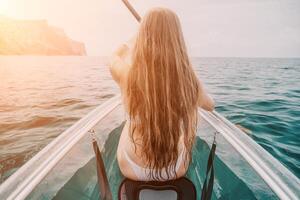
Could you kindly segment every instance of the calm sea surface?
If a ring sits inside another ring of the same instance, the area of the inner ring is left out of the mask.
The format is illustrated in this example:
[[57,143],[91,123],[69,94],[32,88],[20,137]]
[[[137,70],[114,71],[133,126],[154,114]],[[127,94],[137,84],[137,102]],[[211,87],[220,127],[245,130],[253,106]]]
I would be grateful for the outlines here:
[[[98,105],[118,92],[118,86],[112,81],[104,61],[99,57],[12,57],[0,57],[0,183],[38,152],[42,148],[66,129]],[[254,58],[193,58],[193,63],[198,75],[205,82],[207,89],[211,92],[217,103],[217,110],[233,122],[249,129],[251,137],[285,165],[300,178],[300,59]]]

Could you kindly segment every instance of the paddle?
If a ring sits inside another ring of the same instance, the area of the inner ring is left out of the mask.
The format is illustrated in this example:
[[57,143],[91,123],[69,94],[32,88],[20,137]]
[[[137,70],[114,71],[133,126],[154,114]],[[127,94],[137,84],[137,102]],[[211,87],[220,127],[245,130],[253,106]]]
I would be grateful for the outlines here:
[[140,22],[141,21],[141,17],[140,16],[137,12],[131,5],[127,0],[122,0],[122,1],[129,10],[131,12],[138,22]]

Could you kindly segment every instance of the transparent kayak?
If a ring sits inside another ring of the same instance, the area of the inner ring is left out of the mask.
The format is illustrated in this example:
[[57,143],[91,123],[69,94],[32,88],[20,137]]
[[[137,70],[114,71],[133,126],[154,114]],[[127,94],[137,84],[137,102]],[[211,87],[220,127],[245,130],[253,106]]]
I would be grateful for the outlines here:
[[[104,162],[114,200],[117,199],[118,188],[123,178],[120,172],[116,158],[116,151],[121,131],[124,124],[125,115],[119,95],[110,99],[95,109],[64,132],[43,149],[39,153],[26,163],[4,182],[0,186],[0,199],[78,199],[82,200],[89,199],[99,199],[99,192],[97,178],[95,154],[93,150],[91,132],[96,137]],[[300,182],[298,178],[241,130],[216,112],[207,112],[199,109],[200,121],[196,140],[193,150],[193,157],[186,175],[194,184],[197,190],[197,199],[200,199],[202,185],[204,181],[208,156],[215,132],[218,132],[216,156],[214,161],[215,169],[215,178],[212,199],[300,199]]]

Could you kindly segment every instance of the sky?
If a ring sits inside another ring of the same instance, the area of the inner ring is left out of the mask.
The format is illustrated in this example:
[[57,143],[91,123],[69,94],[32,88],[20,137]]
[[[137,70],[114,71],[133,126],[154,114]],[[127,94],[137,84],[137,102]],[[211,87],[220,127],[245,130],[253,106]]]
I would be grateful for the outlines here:
[[[176,0],[130,0],[132,4],[142,16],[149,8],[158,6],[167,7],[175,11],[178,15],[181,21],[186,42],[191,56],[210,57],[300,57],[300,0],[294,0]],[[125,7],[120,0],[8,0],[0,0],[0,15],[20,19],[46,19],[50,25],[56,26],[64,29],[68,36],[76,40],[84,42],[87,50],[88,55],[99,56],[108,56],[121,44],[131,38],[138,31],[138,24]]]

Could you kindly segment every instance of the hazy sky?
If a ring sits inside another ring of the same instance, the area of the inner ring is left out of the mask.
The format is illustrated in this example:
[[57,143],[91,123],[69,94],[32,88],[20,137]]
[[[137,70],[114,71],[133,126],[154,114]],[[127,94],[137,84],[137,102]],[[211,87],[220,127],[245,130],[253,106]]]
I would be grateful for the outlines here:
[[[246,57],[300,57],[300,0],[294,0],[176,0],[131,0],[131,2],[142,15],[150,8],[154,6],[161,6],[168,7],[176,11],[181,20],[186,40],[190,53],[195,56],[232,56],[237,57],[241,56]],[[120,0],[8,0],[0,0],[0,14],[21,19],[47,19],[50,24],[56,26],[63,28],[71,38],[84,42],[89,55],[109,55],[120,43],[125,41],[131,37],[137,30],[138,24],[130,14]]]

